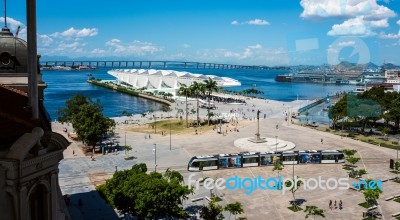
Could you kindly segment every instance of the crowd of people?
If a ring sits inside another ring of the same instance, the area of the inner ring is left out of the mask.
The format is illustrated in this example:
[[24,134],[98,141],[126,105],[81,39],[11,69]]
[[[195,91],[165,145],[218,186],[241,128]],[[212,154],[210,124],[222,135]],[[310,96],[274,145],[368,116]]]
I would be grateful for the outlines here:
[[[237,103],[246,104],[246,101],[244,99],[232,98],[216,96],[211,96],[211,100],[218,103]],[[206,96],[199,96],[199,98],[203,100],[207,100],[208,97]]]

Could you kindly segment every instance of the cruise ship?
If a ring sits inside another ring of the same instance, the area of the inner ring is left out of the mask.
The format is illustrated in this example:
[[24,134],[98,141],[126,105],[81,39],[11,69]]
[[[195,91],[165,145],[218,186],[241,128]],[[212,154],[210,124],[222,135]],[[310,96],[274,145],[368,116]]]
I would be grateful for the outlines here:
[[242,84],[237,80],[226,77],[221,77],[214,75],[207,75],[191,73],[182,71],[168,70],[144,69],[116,69],[108,71],[108,73],[116,78],[118,83],[122,84],[126,86],[131,87],[135,89],[142,89],[145,91],[156,93],[161,92],[171,93],[175,98],[180,87],[184,84],[187,86],[189,86],[195,82],[202,82],[209,78],[217,82],[218,87],[226,87],[239,86]]

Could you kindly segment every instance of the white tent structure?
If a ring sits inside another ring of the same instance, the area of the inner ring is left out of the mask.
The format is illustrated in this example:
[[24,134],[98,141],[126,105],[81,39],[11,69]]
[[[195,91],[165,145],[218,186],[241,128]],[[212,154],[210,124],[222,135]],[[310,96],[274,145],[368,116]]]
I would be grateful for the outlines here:
[[116,69],[108,71],[108,73],[116,78],[118,82],[125,85],[136,89],[145,88],[145,91],[154,92],[161,92],[171,93],[175,97],[178,91],[182,84],[189,86],[194,82],[202,82],[206,79],[210,78],[217,82],[218,87],[240,86],[241,84],[239,81],[231,78],[212,75],[195,74],[187,72],[181,72],[172,70],[138,69]]

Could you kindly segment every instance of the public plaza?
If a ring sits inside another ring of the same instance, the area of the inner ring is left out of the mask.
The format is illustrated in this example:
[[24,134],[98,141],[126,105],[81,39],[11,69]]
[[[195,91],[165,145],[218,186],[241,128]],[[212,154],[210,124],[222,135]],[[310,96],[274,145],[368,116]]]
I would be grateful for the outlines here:
[[[355,156],[362,158],[356,165],[361,169],[365,169],[368,173],[363,178],[383,181],[383,192],[378,200],[379,206],[375,209],[382,214],[382,219],[393,219],[392,214],[400,212],[400,203],[385,198],[400,195],[400,184],[388,179],[396,177],[389,169],[389,159],[396,159],[396,150],[381,147],[297,125],[285,119],[299,108],[308,104],[310,101],[281,102],[261,99],[246,99],[247,105],[235,105],[216,103],[217,109],[212,111],[219,113],[240,112],[237,127],[222,127],[227,131],[227,135],[219,134],[216,130],[202,131],[178,135],[158,135],[152,134],[150,140],[145,133],[127,131],[127,127],[152,121],[138,116],[117,118],[116,134],[120,145],[130,145],[134,149],[127,154],[123,151],[113,152],[104,155],[96,154],[94,160],[83,154],[79,147],[80,143],[74,141],[64,153],[65,159],[61,161],[60,166],[59,181],[62,193],[71,195],[70,214],[73,219],[109,219],[118,218],[117,214],[106,204],[94,190],[96,185],[103,183],[117,170],[130,168],[133,164],[146,163],[149,171],[156,169],[161,172],[169,168],[181,172],[187,182],[190,174],[196,174],[196,178],[202,178],[201,173],[187,171],[188,162],[192,156],[237,153],[245,150],[234,145],[235,140],[255,136],[257,124],[256,115],[260,109],[260,136],[270,140],[277,139],[287,141],[295,144],[294,150],[333,150],[354,149],[358,150]],[[226,190],[214,190],[215,194],[223,199],[222,204],[238,201],[243,204],[245,213],[241,215],[250,219],[303,219],[305,215],[304,211],[294,212],[288,209],[293,196],[288,190],[283,196],[282,191],[257,190],[248,196],[244,190]],[[362,192],[353,189],[339,190],[305,190],[301,188],[295,194],[296,199],[305,200],[300,207],[304,209],[308,205],[314,205],[325,210],[326,219],[362,219],[362,214],[368,210],[358,205],[366,201]],[[342,164],[308,164],[306,165],[286,165],[279,174],[285,177],[299,176],[303,178],[343,178],[348,177],[348,171],[342,168]],[[236,175],[242,178],[255,178],[260,176],[265,179],[278,176],[278,171],[272,171],[272,167],[253,167],[249,168],[229,169],[210,171],[204,171],[202,175],[215,179],[232,177]],[[184,206],[193,209],[207,203],[210,196],[210,191],[200,187],[184,202]],[[66,124],[53,123],[53,129],[67,136],[63,129],[73,130]],[[330,200],[343,201],[343,209],[336,208],[330,209],[328,205]],[[185,104],[179,101],[172,106],[171,116],[175,116],[177,109]],[[135,156],[135,160],[124,160],[128,156]],[[201,109],[201,117],[205,116],[207,110]],[[349,184],[358,180],[350,178]],[[195,102],[191,102],[190,108],[195,107]],[[129,119],[132,123],[123,123]],[[229,217],[229,213],[224,213],[225,217]],[[159,115],[167,113],[154,112]],[[79,198],[83,204],[79,205]]]

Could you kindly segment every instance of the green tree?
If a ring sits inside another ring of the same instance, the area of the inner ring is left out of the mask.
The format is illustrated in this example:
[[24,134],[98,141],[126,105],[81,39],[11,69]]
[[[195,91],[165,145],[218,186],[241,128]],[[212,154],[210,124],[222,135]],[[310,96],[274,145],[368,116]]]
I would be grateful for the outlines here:
[[162,175],[159,173],[154,172],[147,174],[147,168],[145,164],[138,164],[133,166],[130,170],[116,171],[112,178],[106,181],[106,183],[97,187],[97,189],[110,205],[117,209],[120,213],[124,214],[127,213],[136,216],[140,219],[176,218],[186,218],[187,215],[182,208],[182,200],[187,199],[192,190],[189,190],[187,186],[182,186],[179,180],[181,178],[176,175],[175,171],[168,171],[167,174]]
[[353,165],[357,163],[357,162],[361,159],[356,157],[350,156],[352,157],[347,158],[347,160],[349,163]]
[[279,176],[279,172],[284,169],[284,166],[281,160],[277,159],[274,161],[274,166],[272,170],[272,171],[276,171],[277,169],[278,173],[278,177]]
[[125,152],[126,155],[127,153],[128,152],[132,150],[132,147],[129,145],[124,146],[123,148]]
[[339,121],[345,118],[347,113],[346,108],[346,103],[345,101],[346,99],[342,97],[335,105],[329,107],[328,116],[332,121],[332,125],[333,129],[335,129],[338,122]]
[[79,139],[81,139],[86,145],[90,146],[95,147],[97,142],[99,142],[102,138],[102,136],[115,127],[115,121],[111,119],[104,117],[99,107],[91,103],[87,103],[82,105],[79,109],[78,113],[72,117],[72,124],[75,131]]
[[367,174],[367,171],[365,169],[361,169],[357,171],[359,176],[361,176],[362,178],[362,176]]
[[[376,202],[379,198],[381,193],[382,193],[382,190],[377,187],[374,189],[373,189],[369,187],[368,188],[364,190],[363,194],[366,201],[368,205],[369,206],[373,206],[371,205],[376,204]],[[369,185],[369,181],[371,181],[372,180],[367,180],[367,185]]]
[[314,220],[316,216],[320,216],[324,218],[325,218],[325,214],[323,209],[318,208],[317,206],[312,205],[310,206],[306,206],[306,209],[303,211],[307,213],[305,217],[306,218],[310,217],[308,216],[313,216]]
[[[229,212],[231,214],[229,215],[233,214],[235,217],[236,220],[236,215],[241,214],[245,211],[244,210],[241,203],[239,202],[234,202],[236,203],[231,203],[226,205],[224,208],[224,210]],[[228,218],[230,219],[231,216]]]
[[[288,180],[284,183],[286,187],[291,187],[290,190],[292,194],[294,202],[293,204],[295,204],[292,206],[297,206],[296,202],[295,193],[301,186],[302,184],[303,186],[303,181],[299,180],[301,177],[299,176],[298,175],[296,179],[299,181],[295,182],[295,179],[293,179],[290,181]],[[295,184],[295,186],[292,186],[292,184]]]
[[390,121],[394,122],[395,128],[397,130],[399,130],[400,122],[400,93],[396,92],[394,92],[390,94],[385,95],[387,96],[391,95],[390,99],[392,100],[388,101],[387,110],[384,116],[384,118]]
[[211,96],[213,92],[218,92],[219,88],[216,81],[215,81],[210,78],[209,78],[205,80],[204,79],[205,87],[204,85],[205,92],[205,96],[206,94],[208,102],[207,111],[208,121],[208,125],[210,125],[210,116],[211,118],[210,112],[210,108]]
[[97,105],[101,110],[101,108],[98,104],[98,102],[94,103],[93,103],[91,99],[81,94],[76,94],[76,95],[65,101],[65,108],[57,110],[58,120],[61,122],[71,122],[73,117],[80,112],[80,109],[82,105],[90,103]]
[[345,149],[342,151],[346,158],[346,159],[352,156],[354,156],[357,151],[358,150],[352,149]]
[[186,100],[185,99],[186,103],[186,125],[187,129],[189,127],[188,124],[188,103],[187,99],[191,94],[192,90],[184,84],[181,84],[183,85],[179,88],[178,93],[180,95],[184,95]]
[[251,89],[246,89],[242,91],[242,93],[250,96],[252,95],[255,96],[260,94],[264,94],[265,93],[261,91],[253,88],[249,88]]
[[222,206],[218,204],[214,198],[212,198],[210,202],[206,205],[202,206],[200,210],[200,217],[205,220],[220,220],[224,219],[222,212],[224,210]]
[[192,89],[192,95],[193,93],[196,97],[197,103],[197,125],[198,127],[200,123],[199,110],[199,96],[205,93],[205,84],[201,83],[199,83],[195,81],[190,87],[191,91]]
[[176,181],[180,183],[183,183],[184,181],[184,179],[182,175],[177,171],[172,170],[169,168],[165,171],[164,176],[164,177],[170,181]]

